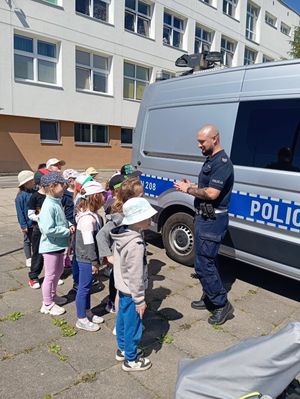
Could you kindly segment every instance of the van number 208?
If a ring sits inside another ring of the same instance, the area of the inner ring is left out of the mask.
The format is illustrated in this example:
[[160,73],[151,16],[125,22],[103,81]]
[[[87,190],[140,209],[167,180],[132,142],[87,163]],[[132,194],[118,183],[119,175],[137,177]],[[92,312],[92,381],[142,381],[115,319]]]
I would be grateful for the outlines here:
[[156,183],[147,181],[145,181],[144,183],[143,181],[144,188],[145,190],[150,191],[156,191]]

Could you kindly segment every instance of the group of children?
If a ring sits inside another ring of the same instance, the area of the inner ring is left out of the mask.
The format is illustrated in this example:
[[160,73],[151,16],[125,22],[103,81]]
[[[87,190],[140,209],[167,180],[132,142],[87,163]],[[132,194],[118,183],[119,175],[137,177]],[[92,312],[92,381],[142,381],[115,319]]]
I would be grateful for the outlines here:
[[[151,367],[151,362],[137,350],[142,334],[142,319],[146,308],[145,295],[148,279],[147,272],[146,251],[142,232],[150,226],[151,218],[156,212],[143,196],[143,186],[139,179],[139,174],[131,164],[124,165],[119,172],[112,176],[105,188],[95,180],[98,171],[91,167],[81,174],[71,169],[60,172],[65,162],[52,157],[46,164],[39,165],[38,172],[22,171],[18,174],[19,192],[16,198],[16,206],[18,218],[24,237],[24,250],[26,258],[26,266],[30,267],[29,278],[29,286],[35,289],[40,288],[39,276],[44,266],[44,279],[42,285],[43,302],[39,312],[55,316],[63,314],[66,310],[62,307],[67,301],[67,297],[60,297],[55,293],[64,269],[72,264],[77,317],[76,327],[88,331],[97,331],[105,320],[91,311],[91,289],[93,278],[104,264],[111,271],[109,275],[109,298],[105,310],[117,313],[115,333],[117,337],[117,345],[116,360],[122,361],[122,369],[126,371],[143,371]],[[105,222],[97,212],[102,208],[105,213]]]

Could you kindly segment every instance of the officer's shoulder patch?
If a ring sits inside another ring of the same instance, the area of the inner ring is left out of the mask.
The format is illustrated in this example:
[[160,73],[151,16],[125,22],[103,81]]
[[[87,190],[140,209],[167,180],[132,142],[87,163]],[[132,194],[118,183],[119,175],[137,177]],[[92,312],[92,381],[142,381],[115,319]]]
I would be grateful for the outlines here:
[[226,163],[228,160],[228,158],[225,158],[223,157],[221,158],[222,162]]

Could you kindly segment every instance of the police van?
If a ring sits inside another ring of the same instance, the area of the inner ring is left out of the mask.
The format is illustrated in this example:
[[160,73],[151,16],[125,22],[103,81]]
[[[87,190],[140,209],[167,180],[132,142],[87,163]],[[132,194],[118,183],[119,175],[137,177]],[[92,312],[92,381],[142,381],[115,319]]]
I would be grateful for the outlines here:
[[221,145],[234,163],[235,181],[229,212],[230,227],[220,249],[221,254],[295,279],[300,280],[300,84],[300,59],[224,69],[203,71],[187,76],[175,78],[151,84],[145,91],[139,113],[133,141],[133,162],[142,173],[141,177],[144,187],[145,194],[158,211],[153,228],[162,234],[164,246],[169,257],[183,264],[192,265],[194,258],[194,240],[193,227],[194,209],[192,196],[173,190],[174,181],[186,178],[195,183],[205,158],[197,146],[196,135],[200,127],[208,123],[216,125],[220,129]]

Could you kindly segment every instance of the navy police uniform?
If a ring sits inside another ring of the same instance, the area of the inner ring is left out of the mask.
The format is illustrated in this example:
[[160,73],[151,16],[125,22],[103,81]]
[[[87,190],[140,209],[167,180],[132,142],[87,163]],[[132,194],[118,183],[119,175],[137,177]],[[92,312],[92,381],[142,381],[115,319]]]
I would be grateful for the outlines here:
[[[207,157],[200,172],[198,180],[198,188],[212,187],[221,191],[217,199],[213,201],[205,201],[196,197],[194,202],[196,211],[195,222],[195,270],[203,288],[204,294],[215,308],[219,308],[225,306],[227,299],[227,293],[223,285],[218,271],[217,262],[217,257],[220,244],[226,233],[228,226],[228,210],[231,193],[234,181],[233,164],[223,149],[212,156]],[[200,209],[205,204],[209,204],[213,206],[216,215],[208,218]]]

